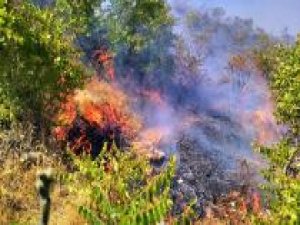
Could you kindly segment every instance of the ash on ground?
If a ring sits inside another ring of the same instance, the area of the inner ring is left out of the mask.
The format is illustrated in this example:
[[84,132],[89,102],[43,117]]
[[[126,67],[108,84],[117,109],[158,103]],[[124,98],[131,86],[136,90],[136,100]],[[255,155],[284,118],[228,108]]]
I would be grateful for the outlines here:
[[184,210],[185,206],[193,202],[194,202],[193,208],[199,217],[205,216],[205,209],[208,204],[217,202],[217,200],[234,190],[241,190],[246,185],[255,185],[255,183],[250,183],[253,177],[247,166],[246,171],[237,169],[234,171],[229,170],[219,156],[218,153],[203,151],[199,142],[188,137],[182,137],[178,142],[177,151],[179,159],[178,167],[172,188],[171,193],[174,202],[173,213],[179,215]]

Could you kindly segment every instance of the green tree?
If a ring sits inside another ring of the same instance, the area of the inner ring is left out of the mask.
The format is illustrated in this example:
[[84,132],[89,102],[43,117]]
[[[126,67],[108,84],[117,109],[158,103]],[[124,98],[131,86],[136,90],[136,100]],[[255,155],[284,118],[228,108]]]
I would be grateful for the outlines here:
[[[113,52],[115,56],[116,68],[117,74],[124,74],[130,72],[134,81],[141,83],[146,83],[156,82],[161,84],[160,79],[165,79],[164,75],[172,73],[172,65],[173,63],[170,48],[173,44],[174,36],[172,33],[172,28],[173,20],[170,14],[168,4],[163,0],[156,1],[150,0],[109,0],[107,1],[99,1],[99,7],[95,7],[93,16],[92,25],[90,31],[90,37],[84,38],[81,43],[86,47],[87,51],[94,50],[95,46],[99,47],[102,43],[96,43],[99,39],[103,40]],[[144,82],[144,78],[159,72],[160,76],[156,76],[154,79],[150,78]]]
[[128,48],[131,51],[139,51],[145,44],[154,39],[155,36],[164,25],[170,24],[172,20],[169,14],[169,10],[164,0],[159,0],[155,1],[151,0],[108,0],[99,10],[99,23],[107,29],[108,33],[108,37],[111,43],[114,47],[121,46]]
[[[74,40],[76,36],[77,32],[84,32],[84,29],[79,30],[75,24],[75,6],[82,7],[80,4],[72,4],[72,6],[65,1],[57,1],[57,5],[53,7],[40,8],[27,1],[11,1],[1,0],[0,5],[0,73],[0,113],[1,119],[10,119],[22,117],[31,120],[44,120],[54,112],[59,104],[60,100],[69,92],[80,85],[87,74],[85,68],[80,60],[81,54],[80,50],[74,45]],[[85,18],[87,14],[77,18],[81,24],[86,23]]]

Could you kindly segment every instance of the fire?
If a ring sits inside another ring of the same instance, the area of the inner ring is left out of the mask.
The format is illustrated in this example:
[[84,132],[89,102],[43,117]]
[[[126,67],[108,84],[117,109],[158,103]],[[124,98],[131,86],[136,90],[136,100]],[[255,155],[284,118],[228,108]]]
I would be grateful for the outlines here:
[[64,124],[71,124],[74,120],[76,117],[76,106],[73,101],[73,96],[69,95],[66,99],[66,102],[62,104],[61,108],[61,112],[64,112],[57,115],[56,121],[59,121],[63,123]]
[[211,204],[206,208],[206,218],[212,219],[213,218],[229,218],[230,221],[236,222],[232,224],[240,224],[239,222],[244,218],[250,213],[252,214],[259,215],[263,213],[263,209],[261,196],[258,190],[252,189],[254,188],[247,187],[248,190],[245,191],[239,190],[232,191],[227,194],[219,199],[218,200],[215,205]]
[[[128,97],[119,87],[116,82],[110,83],[106,81],[113,81],[115,77],[114,61],[113,54],[104,46],[94,52],[92,55],[98,74],[86,83],[83,89],[76,90],[71,94],[66,97],[66,101],[62,104],[55,120],[59,125],[54,128],[53,132],[58,141],[67,141],[72,151],[78,154],[83,151],[91,153],[97,148],[101,148],[103,142],[108,142],[108,149],[118,137],[120,140],[120,135],[126,139],[131,141],[134,149],[139,149],[140,153],[145,153],[150,149],[151,154],[159,152],[157,148],[163,135],[158,130],[152,131],[148,129],[141,131],[141,119],[129,109],[130,102]],[[162,98],[160,92],[155,90],[143,90],[140,94],[143,100],[155,105],[162,107],[166,104]]]
[[[113,55],[107,48],[103,47],[98,50],[94,51],[92,57],[96,62],[98,65],[95,67],[103,67],[98,69],[101,74],[99,75],[108,75],[108,77],[110,80],[114,80],[115,76],[115,71],[114,66]],[[101,73],[104,72],[104,74]]]
[[[128,139],[133,139],[137,134],[141,126],[138,116],[129,109],[129,100],[125,94],[114,84],[109,84],[96,78],[92,78],[85,86],[82,90],[76,90],[74,94],[68,97],[66,103],[64,103],[57,117],[57,121],[62,125],[54,128],[54,133],[58,140],[69,140],[72,151],[79,152],[83,149],[88,152],[90,152],[92,147],[91,142],[97,142],[97,138],[101,138],[105,141],[112,142],[118,131],[121,135]],[[89,133],[93,133],[94,137],[89,137]]]
[[251,204],[253,213],[257,215],[258,214],[260,213],[262,209],[261,202],[261,196],[259,192],[255,190],[254,190],[251,195]]

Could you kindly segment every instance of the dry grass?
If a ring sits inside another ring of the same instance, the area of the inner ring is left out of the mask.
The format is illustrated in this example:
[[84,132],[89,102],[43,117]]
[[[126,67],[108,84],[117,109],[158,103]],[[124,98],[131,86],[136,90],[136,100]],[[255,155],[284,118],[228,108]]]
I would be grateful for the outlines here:
[[[67,173],[66,163],[62,163],[62,154],[54,151],[47,151],[46,147],[36,138],[36,134],[32,125],[28,124],[12,124],[10,129],[0,128],[0,225],[18,224],[25,225],[37,224],[40,216],[39,197],[37,193],[35,185],[37,172],[50,167],[58,174]],[[52,200],[50,220],[50,225],[84,225],[85,223],[77,213],[77,207],[76,203],[80,204],[80,198],[68,192],[66,186],[57,179],[52,189]],[[57,149],[54,145],[51,149]]]
[[[14,157],[10,156],[5,159],[3,164],[0,169],[0,224],[3,225],[10,224],[14,222],[21,224],[37,224],[40,216],[39,209],[39,198],[35,188],[36,176],[37,172],[48,167],[52,167],[56,171],[65,171],[64,166],[56,159],[47,158],[46,160],[36,164],[24,164],[19,157]],[[76,196],[69,193],[65,185],[57,181],[54,186],[51,194],[52,198],[50,222],[50,225],[82,225],[86,224],[77,212],[77,204],[80,203],[80,199]]]
[[[35,188],[36,176],[37,172],[48,167],[52,167],[56,171],[67,172],[65,167],[58,158],[44,157],[39,162],[30,164],[22,162],[21,157],[13,157],[10,154],[5,160],[0,169],[0,225],[10,225],[13,221],[23,225],[30,224],[37,224],[40,216],[39,209],[39,199]],[[84,225],[88,223],[77,213],[77,206],[85,201],[82,197],[68,191],[67,186],[62,183],[57,181],[52,190],[52,200],[50,221],[50,225]],[[247,218],[247,210],[241,208],[241,203],[246,197],[237,192],[233,192],[217,203],[218,204],[207,208],[206,218],[194,223],[196,225],[225,225],[229,224],[238,225],[244,224],[245,225],[251,224]]]

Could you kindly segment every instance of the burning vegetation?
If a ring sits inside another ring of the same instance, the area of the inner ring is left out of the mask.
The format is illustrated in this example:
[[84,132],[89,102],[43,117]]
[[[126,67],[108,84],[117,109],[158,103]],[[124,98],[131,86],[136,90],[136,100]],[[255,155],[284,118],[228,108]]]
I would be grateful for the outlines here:
[[[29,192],[29,197],[22,201],[22,194],[14,196],[13,191],[22,192],[22,182],[28,182],[23,186],[29,188],[38,169],[48,166],[56,168],[59,187],[55,187],[53,206],[56,221],[64,207],[71,208],[75,216],[69,215],[60,224],[72,223],[79,218],[77,223],[106,224],[157,224],[164,221],[168,224],[207,224],[250,224],[252,216],[265,217],[267,204],[258,187],[263,181],[258,171],[267,165],[260,155],[253,152],[252,143],[271,144],[279,138],[279,128],[273,115],[277,107],[269,88],[266,74],[271,65],[267,65],[255,54],[265,46],[259,39],[266,33],[252,26],[249,20],[226,18],[220,9],[189,12],[184,5],[176,5],[174,15],[185,19],[178,20],[178,32],[174,29],[165,0],[153,1],[134,1],[135,4],[126,4],[122,1],[107,1],[109,6],[99,6],[98,1],[75,1],[74,5],[69,1],[61,1],[43,9],[28,2],[14,1],[0,6],[0,26],[2,22],[1,13],[4,9],[9,30],[4,39],[0,38],[0,49],[13,59],[12,64],[0,55],[0,72],[4,74],[0,87],[0,122],[5,121],[6,127],[0,130],[0,147],[6,150],[0,153],[0,181],[0,213],[4,212],[7,205],[4,221],[22,218],[26,223],[34,221],[25,213],[33,207],[34,216],[38,215],[38,207],[34,200],[34,193]],[[12,126],[25,121],[34,124],[26,136],[26,129],[20,131]],[[281,146],[285,157],[292,155],[293,161],[297,161],[297,154]],[[237,176],[240,160],[246,169],[246,175]],[[295,133],[298,128],[298,107],[295,112],[295,123],[290,123]],[[292,162],[287,169],[296,174],[297,162]],[[283,167],[283,161],[272,155],[271,160]],[[21,28],[27,32],[17,32],[13,39],[10,35]],[[288,100],[296,101],[292,92],[287,96]],[[292,136],[293,142],[298,143],[298,137]],[[38,25],[31,27],[33,21],[39,21]],[[59,198],[63,199],[63,205],[59,205]],[[173,155],[177,156],[176,167]],[[82,30],[73,22],[77,21]],[[76,206],[67,202],[77,202]],[[85,76],[90,69],[92,74]],[[273,152],[265,149],[268,155]],[[15,17],[9,18],[11,12]],[[49,195],[46,200],[50,204]]]
[[95,157],[99,154],[105,142],[109,143],[107,146],[109,150],[114,141],[118,147],[124,147],[125,142],[133,139],[141,128],[141,122],[139,118],[130,108],[130,103],[128,97],[115,85],[104,82],[95,77],[88,82],[82,90],[76,90],[74,95],[68,97],[66,102],[62,107],[57,117],[60,125],[53,130],[58,140],[68,142],[72,151],[77,154],[84,152],[88,153]]

